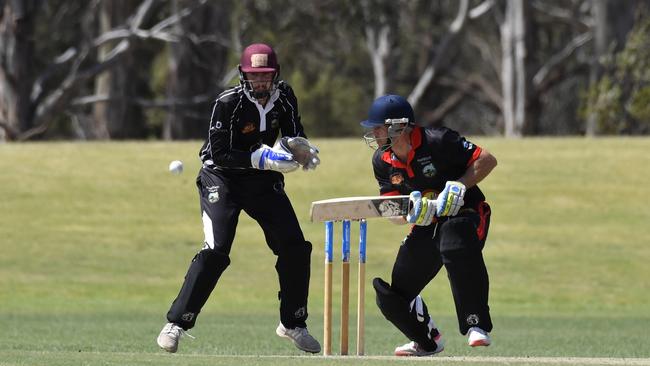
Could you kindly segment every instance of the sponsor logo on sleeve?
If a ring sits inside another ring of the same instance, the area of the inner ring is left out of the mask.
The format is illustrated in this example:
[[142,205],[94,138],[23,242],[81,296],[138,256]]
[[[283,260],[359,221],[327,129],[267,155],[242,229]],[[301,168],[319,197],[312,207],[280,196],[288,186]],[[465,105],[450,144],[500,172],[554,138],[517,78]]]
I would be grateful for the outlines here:
[[244,124],[244,126],[241,131],[244,134],[248,134],[254,132],[256,129],[255,124],[251,122],[248,122]]

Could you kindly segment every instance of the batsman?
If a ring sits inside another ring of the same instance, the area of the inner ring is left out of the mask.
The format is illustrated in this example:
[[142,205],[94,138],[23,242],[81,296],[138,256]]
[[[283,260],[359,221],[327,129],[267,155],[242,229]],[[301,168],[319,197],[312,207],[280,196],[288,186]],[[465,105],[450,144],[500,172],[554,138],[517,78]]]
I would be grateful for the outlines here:
[[482,252],[487,236],[491,213],[490,208],[477,184],[489,174],[497,164],[496,158],[486,150],[470,142],[453,130],[443,127],[421,127],[416,125],[413,109],[406,99],[397,95],[387,95],[377,98],[370,107],[367,119],[360,124],[370,130],[363,136],[368,144],[376,150],[371,161],[381,195],[410,195],[412,207],[407,216],[393,221],[413,225],[399,248],[389,283],[377,277],[373,281],[377,304],[384,316],[400,330],[411,342],[395,349],[396,356],[428,356],[443,351],[444,345],[441,334],[428,312],[427,307],[420,294],[427,284],[445,267],[452,290],[460,333],[467,336],[469,346],[490,346],[492,325],[488,303],[489,279]]
[[[244,211],[261,226],[268,246],[277,258],[275,267],[279,280],[280,322],[276,329],[277,335],[290,340],[301,350],[312,353],[320,352],[320,344],[307,331],[306,320],[308,316],[307,305],[312,244],[305,240],[293,208],[284,189],[284,173],[289,173],[301,167],[305,170],[315,169],[319,163],[318,149],[307,140],[301,122],[296,98],[291,87],[279,78],[280,67],[275,52],[269,45],[258,43],[246,47],[241,56],[239,68],[240,81],[239,85],[226,90],[219,95],[213,105],[207,138],[200,152],[202,166],[196,181],[199,195],[204,236],[203,247],[192,260],[179,293],[167,313],[167,322],[157,338],[158,346],[169,352],[177,352],[180,336],[194,326],[199,314],[222,274],[230,264],[230,254],[240,213]],[[273,147],[279,136],[278,145]]]

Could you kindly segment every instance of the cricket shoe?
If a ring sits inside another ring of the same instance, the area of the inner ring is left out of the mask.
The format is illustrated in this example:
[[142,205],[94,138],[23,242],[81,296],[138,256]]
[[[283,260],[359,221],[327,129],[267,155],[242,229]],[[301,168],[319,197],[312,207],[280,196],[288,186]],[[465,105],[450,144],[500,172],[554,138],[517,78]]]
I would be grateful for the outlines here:
[[181,336],[185,335],[191,338],[195,338],[189,334],[182,328],[176,324],[170,322],[165,325],[161,331],[157,339],[157,343],[160,347],[166,351],[171,353],[175,353],[178,348],[178,344]]
[[442,352],[444,349],[444,342],[441,333],[436,329],[437,334],[434,339],[436,345],[436,349],[432,351],[428,351],[423,349],[419,344],[413,341],[398,347],[395,349],[394,354],[397,356],[430,356]]
[[441,352],[444,350],[444,346],[443,342],[436,340],[436,349],[432,351],[427,351],[420,347],[418,343],[414,342],[413,341],[404,345],[397,347],[394,352],[395,356],[417,356],[415,357],[430,356]]
[[468,331],[468,344],[473,347],[482,346],[488,346],[491,344],[491,340],[489,334],[481,328],[475,327],[471,327]]
[[306,328],[297,327],[292,329],[285,328],[285,327],[281,322],[276,329],[276,334],[281,337],[290,339],[294,344],[297,348],[303,351],[311,353],[318,353],[321,351],[321,347],[318,341],[312,336],[311,336]]

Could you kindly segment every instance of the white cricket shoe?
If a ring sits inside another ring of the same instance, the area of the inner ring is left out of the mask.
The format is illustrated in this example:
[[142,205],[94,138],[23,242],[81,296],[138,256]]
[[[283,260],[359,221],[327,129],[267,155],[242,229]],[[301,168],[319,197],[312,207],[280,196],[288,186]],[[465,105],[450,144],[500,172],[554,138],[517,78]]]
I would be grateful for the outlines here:
[[415,342],[411,342],[403,345],[396,348],[394,352],[395,356],[416,356],[420,357],[425,356],[431,356],[438,353],[442,352],[444,350],[444,346],[443,342],[436,340],[436,349],[432,351],[427,351],[423,349]]
[[181,336],[186,335],[191,338],[195,338],[190,335],[181,327],[174,323],[167,323],[162,329],[157,339],[157,343],[160,347],[166,351],[171,353],[175,353],[178,348],[178,344]]
[[475,327],[471,327],[468,331],[468,344],[473,347],[482,346],[488,346],[491,344],[491,340],[489,334],[481,328]]
[[321,347],[318,341],[312,336],[308,332],[307,328],[302,328],[298,327],[291,329],[285,328],[281,322],[276,329],[276,334],[281,337],[290,339],[294,344],[297,348],[303,351],[311,353],[318,353],[321,351]]
[[444,342],[442,338],[442,334],[438,332],[438,335],[434,339],[436,345],[436,349],[432,351],[427,351],[421,348],[418,343],[413,341],[409,343],[403,345],[396,348],[394,352],[395,356],[419,356],[417,357],[426,356],[430,356],[442,352],[444,349]]

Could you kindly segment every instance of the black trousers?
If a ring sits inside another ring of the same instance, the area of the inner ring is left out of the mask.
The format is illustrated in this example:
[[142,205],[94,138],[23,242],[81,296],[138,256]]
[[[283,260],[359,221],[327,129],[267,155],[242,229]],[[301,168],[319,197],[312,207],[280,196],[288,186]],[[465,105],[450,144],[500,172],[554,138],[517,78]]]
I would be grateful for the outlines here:
[[443,218],[436,224],[428,226],[414,226],[401,245],[393,268],[391,289],[402,296],[408,301],[412,301],[437,274],[444,264],[453,294],[460,332],[465,335],[470,327],[477,326],[489,332],[493,329],[488,304],[489,280],[487,270],[483,259],[482,252],[488,232],[491,212],[488,204],[482,201],[476,209],[464,209],[455,217]]
[[188,329],[194,326],[196,318],[215,286],[219,278],[230,262],[229,255],[234,240],[239,214],[243,210],[261,226],[268,246],[277,257],[275,268],[280,281],[280,320],[287,328],[306,327],[308,290],[310,275],[311,243],[306,241],[300,228],[295,212],[284,190],[284,178],[281,173],[270,171],[261,171],[248,174],[228,174],[203,168],[197,179],[205,240],[203,248],[193,259],[180,292],[174,301],[167,315],[168,320]]

